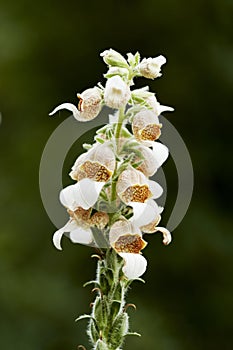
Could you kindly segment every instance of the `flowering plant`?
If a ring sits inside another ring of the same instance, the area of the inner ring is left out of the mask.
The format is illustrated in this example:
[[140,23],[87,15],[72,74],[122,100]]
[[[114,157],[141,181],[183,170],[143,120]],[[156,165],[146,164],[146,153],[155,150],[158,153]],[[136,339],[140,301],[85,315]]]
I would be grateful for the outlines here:
[[135,77],[142,77],[153,79],[161,76],[161,66],[166,63],[165,57],[161,56],[141,60],[138,52],[134,55],[129,53],[126,59],[112,48],[100,54],[108,67],[108,72],[103,76],[107,79],[105,87],[100,84],[77,95],[79,100],[77,106],[70,103],[64,103],[55,108],[50,114],[51,116],[62,109],[70,110],[77,121],[85,122],[96,118],[104,105],[114,109],[114,114],[109,116],[109,123],[97,131],[93,145],[84,144],[85,152],[76,159],[69,176],[76,182],[60,191],[60,201],[69,214],[69,219],[65,226],[54,233],[53,240],[55,247],[61,251],[61,240],[63,235],[67,236],[72,242],[88,245],[94,247],[98,253],[94,255],[98,260],[96,279],[87,283],[93,285],[97,295],[92,305],[91,315],[82,315],[77,320],[88,318],[89,322],[87,331],[92,348],[96,350],[120,350],[127,335],[140,335],[130,332],[127,310],[128,305],[125,300],[126,293],[133,280],[140,280],[146,269],[147,262],[141,251],[146,247],[147,243],[144,239],[144,234],[161,232],[163,236],[163,244],[168,245],[171,241],[171,234],[166,228],[158,226],[160,221],[163,209],[154,201],[162,195],[163,189],[157,182],[149,179],[166,160],[169,152],[166,146],[157,141],[161,134],[162,125],[159,120],[159,115],[165,111],[173,111],[173,108],[161,105],[157,100],[154,93],[150,92],[148,87],[133,89]]

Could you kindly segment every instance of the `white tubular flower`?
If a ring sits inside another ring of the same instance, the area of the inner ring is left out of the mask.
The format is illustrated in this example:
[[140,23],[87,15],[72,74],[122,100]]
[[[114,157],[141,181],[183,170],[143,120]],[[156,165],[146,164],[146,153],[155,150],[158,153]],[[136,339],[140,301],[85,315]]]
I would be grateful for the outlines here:
[[117,193],[120,198],[125,204],[129,204],[130,202],[134,202],[145,203],[148,199],[153,198],[157,198],[161,196],[163,192],[162,187],[154,181],[150,180],[149,181],[143,173],[133,168],[128,169],[123,171],[120,175],[118,179],[116,189],[117,189]]
[[144,58],[140,64],[139,64],[138,68],[141,75],[146,78],[153,79],[161,76],[162,74],[160,73],[161,67],[162,65],[166,63],[166,59],[164,56],[160,55],[160,56],[153,58]]
[[87,178],[81,180],[75,184],[67,187],[63,189],[60,193],[60,201],[68,210],[75,211],[78,207],[82,207],[84,209],[89,209],[95,204],[104,185],[104,182],[99,182],[93,181]]
[[108,224],[109,220],[108,214],[104,212],[96,212],[91,216],[91,209],[86,210],[81,207],[79,207],[74,211],[67,209],[70,216],[70,220],[66,223],[64,227],[55,232],[53,238],[53,243],[57,249],[61,250],[61,239],[64,233],[68,236],[73,243],[76,243],[88,245],[94,245],[94,242],[92,234],[91,227],[95,226],[100,229],[103,229]]
[[114,171],[115,167],[115,154],[110,146],[107,142],[103,144],[97,144],[93,147],[87,152],[78,157],[70,173],[71,178],[78,181],[84,178],[88,178],[94,181],[101,182],[107,182],[112,175]]
[[109,236],[110,244],[114,249],[124,260],[125,264],[123,268],[123,271],[126,277],[130,279],[134,279],[139,277],[145,272],[147,264],[146,260],[141,254],[141,250],[144,249],[147,244],[148,243],[143,240],[141,231],[137,228],[130,222],[126,220],[119,220],[113,224],[110,230]]
[[105,63],[108,65],[116,67],[120,67],[127,68],[129,67],[127,62],[125,58],[119,53],[116,51],[112,49],[108,49],[110,50],[106,50],[99,55],[102,56]]
[[156,219],[158,223],[159,221],[161,211],[162,212],[163,208],[159,207],[155,201],[151,199],[145,203],[129,202],[131,203],[127,204],[133,208],[133,216],[128,220],[138,227],[144,232],[146,232],[141,228],[149,228],[152,222],[153,224]]
[[68,233],[68,236],[73,243],[78,243],[88,245],[92,243],[93,241],[92,233],[90,228],[89,228],[87,224],[83,225],[80,225],[80,221],[81,220],[77,221],[74,219],[70,219],[63,227],[55,232],[53,236],[53,241],[54,245],[58,250],[62,250],[61,244],[61,240],[64,233]]
[[127,85],[119,75],[115,75],[107,80],[104,93],[104,98],[106,105],[112,108],[117,109],[118,109],[126,105],[129,100],[131,95],[129,86]]
[[158,116],[162,113],[166,111],[174,111],[174,108],[172,107],[161,105],[157,100],[154,94],[151,94],[151,95],[145,98],[145,100],[152,109],[153,112]]
[[137,141],[145,145],[146,146],[151,146],[151,142],[156,140],[160,137],[162,124],[160,124],[158,117],[153,111],[145,109],[143,109],[134,116],[132,124],[133,133]]
[[84,122],[89,121],[95,118],[99,113],[101,109],[102,103],[102,98],[101,93],[99,88],[96,87],[85,90],[83,93],[77,95],[79,99],[78,107],[70,103],[64,103],[55,108],[49,115],[53,115],[57,112],[63,109],[66,109],[72,112],[74,117],[76,120]]
[[[141,145],[137,148],[143,156],[143,160],[141,164],[137,167],[137,170],[140,170],[145,176],[149,177],[154,175],[159,167],[165,162],[168,157],[169,153],[169,151],[167,147],[161,143],[157,142],[153,142],[152,146],[153,148],[154,149],[150,149],[150,148],[143,145]],[[139,161],[140,159],[139,157],[135,157],[135,162]]]

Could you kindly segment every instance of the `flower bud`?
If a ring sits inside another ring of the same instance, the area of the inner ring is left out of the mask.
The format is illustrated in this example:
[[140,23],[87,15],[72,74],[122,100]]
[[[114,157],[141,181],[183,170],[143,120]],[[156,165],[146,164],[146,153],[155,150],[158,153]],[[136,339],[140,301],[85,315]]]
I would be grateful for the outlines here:
[[106,50],[99,55],[102,56],[105,63],[111,66],[118,67],[128,68],[128,64],[126,60],[121,54],[116,51],[112,49],[108,49],[110,50]]
[[127,313],[125,311],[117,316],[110,331],[109,338],[110,341],[108,342],[112,345],[112,349],[118,349],[122,346],[124,339],[124,338],[127,334],[129,329],[129,317]]
[[145,109],[143,109],[138,113],[134,116],[132,124],[133,133],[137,141],[142,143],[146,146],[150,146],[152,141],[153,141],[157,140],[160,136],[161,134],[161,130],[160,130],[162,126],[159,121],[158,117],[153,111]]
[[153,58],[144,58],[138,67],[141,75],[146,78],[153,79],[161,76],[162,74],[160,73],[161,67],[162,65],[166,63],[166,59],[164,56],[160,55],[160,56]]
[[128,78],[129,72],[129,70],[125,68],[114,67],[110,67],[108,71],[104,76],[106,78],[110,78],[116,75],[118,75],[123,78]]
[[127,85],[119,75],[117,75],[112,77],[107,80],[104,94],[104,98],[106,105],[112,108],[118,109],[126,105],[129,100],[131,95],[129,86]]

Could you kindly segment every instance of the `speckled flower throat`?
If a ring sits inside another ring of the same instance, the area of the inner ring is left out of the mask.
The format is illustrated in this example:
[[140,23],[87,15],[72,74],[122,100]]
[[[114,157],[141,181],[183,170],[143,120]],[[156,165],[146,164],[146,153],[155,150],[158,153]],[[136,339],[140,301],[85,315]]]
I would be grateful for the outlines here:
[[[70,219],[64,226],[54,233],[53,240],[55,247],[60,250],[63,234],[74,243],[84,244],[95,249],[93,257],[97,258],[97,269],[96,278],[85,285],[92,284],[96,297],[92,304],[91,314],[82,315],[77,320],[88,319],[87,332],[91,349],[100,350],[121,350],[125,339],[129,335],[141,336],[140,334],[130,331],[127,309],[130,304],[126,303],[125,297],[131,283],[135,280],[140,280],[147,267],[147,261],[142,253],[147,244],[144,235],[161,231],[163,238],[163,244],[168,245],[171,241],[171,233],[164,227],[158,227],[163,209],[155,201],[162,195],[163,189],[158,183],[150,179],[167,159],[169,152],[167,147],[158,140],[162,131],[162,125],[159,119],[160,114],[165,111],[173,111],[172,107],[161,105],[157,100],[154,93],[149,91],[148,87],[136,89],[134,85],[135,78],[143,77],[149,79],[154,79],[161,76],[161,66],[166,63],[165,57],[161,56],[141,59],[139,53],[134,54],[127,54],[127,59],[113,49],[105,50],[101,55],[108,68],[105,85],[99,83],[95,86],[77,94],[77,104],[63,103],[54,109],[50,116],[63,109],[71,111],[77,122],[87,122],[97,117],[104,105],[114,109],[109,118],[109,123],[97,130],[93,144],[84,144],[84,153],[77,158],[69,174],[74,183],[60,191],[60,202],[66,209]],[[86,349],[82,344],[79,349]]]

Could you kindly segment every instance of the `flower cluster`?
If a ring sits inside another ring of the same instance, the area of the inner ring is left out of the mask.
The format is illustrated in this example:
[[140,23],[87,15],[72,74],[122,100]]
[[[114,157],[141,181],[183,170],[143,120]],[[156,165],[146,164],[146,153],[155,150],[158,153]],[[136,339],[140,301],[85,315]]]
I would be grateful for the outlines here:
[[109,116],[109,123],[97,131],[94,144],[85,146],[87,151],[79,156],[72,167],[70,174],[75,183],[63,189],[60,194],[60,200],[69,213],[69,220],[64,227],[55,232],[53,239],[55,247],[61,250],[61,239],[64,233],[72,242],[89,245],[102,249],[114,250],[124,260],[123,273],[127,279],[132,280],[140,277],[146,270],[147,262],[142,253],[147,244],[143,237],[147,234],[161,232],[163,236],[163,243],[167,246],[171,241],[171,234],[166,228],[158,226],[163,209],[154,201],[162,195],[164,189],[156,182],[149,179],[167,159],[169,152],[167,147],[158,141],[161,134],[162,125],[159,119],[160,114],[165,111],[172,111],[173,108],[162,105],[157,101],[154,93],[150,92],[148,87],[133,90],[134,79],[138,77],[153,79],[161,76],[161,66],[166,63],[166,59],[162,56],[140,59],[139,53],[127,55],[127,59],[113,49],[109,49],[100,54],[108,67],[108,71],[104,76],[107,80],[105,86],[99,84],[77,95],[79,100],[77,104],[63,103],[50,112],[50,116],[62,109],[68,109],[78,121],[88,121],[97,117],[104,105],[115,110],[114,114]]

